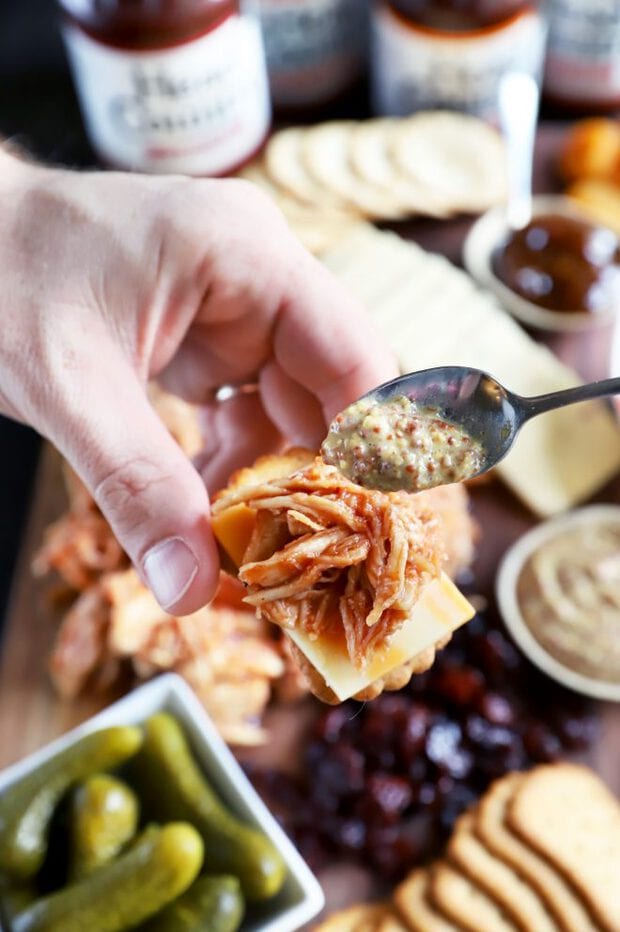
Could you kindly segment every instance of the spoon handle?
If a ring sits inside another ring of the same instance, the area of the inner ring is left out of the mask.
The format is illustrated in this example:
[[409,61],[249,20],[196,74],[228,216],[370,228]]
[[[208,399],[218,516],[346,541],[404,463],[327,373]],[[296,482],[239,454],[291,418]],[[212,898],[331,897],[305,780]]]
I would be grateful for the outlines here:
[[499,112],[501,128],[506,141],[508,182],[508,199],[506,208],[508,225],[514,229],[520,229],[528,223],[531,217],[532,179],[532,170],[539,97],[539,90],[536,82],[531,75],[520,72],[509,72],[501,79],[499,89]]
[[519,409],[521,424],[541,413],[571,404],[591,399],[620,393],[620,378],[612,378],[587,384],[564,390],[532,397],[519,397]]

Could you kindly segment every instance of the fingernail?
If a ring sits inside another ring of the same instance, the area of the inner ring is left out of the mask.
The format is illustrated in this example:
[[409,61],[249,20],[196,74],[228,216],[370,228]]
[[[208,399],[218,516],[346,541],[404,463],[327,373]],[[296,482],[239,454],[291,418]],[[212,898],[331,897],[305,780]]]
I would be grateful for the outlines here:
[[198,571],[198,563],[194,554],[181,538],[173,537],[160,542],[149,550],[143,561],[143,568],[147,583],[161,607],[166,610],[180,600],[190,586]]

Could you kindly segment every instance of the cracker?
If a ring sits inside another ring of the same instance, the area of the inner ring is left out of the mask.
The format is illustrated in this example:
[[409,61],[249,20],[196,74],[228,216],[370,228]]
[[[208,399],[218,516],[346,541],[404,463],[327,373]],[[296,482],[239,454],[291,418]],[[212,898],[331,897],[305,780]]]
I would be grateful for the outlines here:
[[351,207],[342,199],[312,177],[306,169],[302,155],[303,141],[307,130],[292,127],[275,133],[271,138],[266,148],[264,159],[267,173],[274,183],[298,199],[299,201],[315,208],[335,208],[347,211]]
[[314,932],[374,932],[375,924],[385,913],[387,908],[384,903],[364,903],[354,905],[338,911],[329,916],[325,920],[315,927]]
[[395,128],[399,126],[401,121],[397,118],[386,117],[361,121],[355,126],[351,134],[349,154],[352,168],[365,182],[388,189],[399,205],[406,213],[442,217],[449,216],[449,205],[445,204],[439,196],[434,196],[421,183],[399,171],[391,155],[391,139]]
[[478,887],[459,871],[441,860],[432,867],[430,878],[430,900],[446,915],[470,932],[514,932],[518,928],[499,907]]
[[620,804],[597,775],[587,767],[568,763],[537,767],[521,781],[508,805],[507,818],[509,826],[564,874],[585,900],[592,913],[604,929],[615,932],[620,928]]
[[421,868],[413,871],[406,878],[394,891],[393,900],[400,914],[411,932],[460,932],[462,926],[455,924],[444,916],[429,902],[428,897],[430,875],[428,869]]
[[473,813],[467,813],[458,819],[447,849],[448,855],[460,870],[465,874],[505,911],[523,932],[555,932],[558,928],[538,895],[514,870],[494,855],[474,834],[475,817]]
[[301,145],[305,167],[316,183],[347,203],[366,217],[374,219],[400,219],[408,214],[399,203],[388,188],[366,181],[353,171],[350,159],[350,140],[357,124],[353,121],[342,121],[325,122],[312,127],[305,132]]
[[490,851],[509,865],[536,890],[564,932],[596,932],[596,927],[577,895],[563,877],[545,860],[507,828],[505,820],[507,806],[513,794],[522,782],[524,774],[514,773],[494,782],[480,802],[476,811],[475,828],[478,835]]
[[442,111],[428,111],[402,121],[401,125],[394,130],[392,148],[394,159],[401,171],[428,189],[430,195],[449,205],[456,212],[479,212],[504,201],[506,194],[506,158],[504,144],[499,134],[482,120],[467,114]]
[[308,250],[318,255],[336,246],[341,239],[350,235],[356,225],[363,222],[348,211],[332,207],[316,208],[300,200],[275,183],[265,170],[262,161],[256,160],[240,170],[237,176],[255,184],[271,197],[283,213],[290,227]]
[[390,908],[383,917],[380,917],[376,926],[376,932],[409,932],[408,928],[403,922],[401,918]]

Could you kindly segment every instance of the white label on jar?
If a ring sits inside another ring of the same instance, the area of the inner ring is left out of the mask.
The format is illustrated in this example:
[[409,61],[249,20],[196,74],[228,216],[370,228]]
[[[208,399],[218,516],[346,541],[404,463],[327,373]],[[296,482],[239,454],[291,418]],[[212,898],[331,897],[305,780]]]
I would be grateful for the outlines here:
[[497,118],[497,90],[501,75],[510,70],[524,71],[538,78],[542,64],[546,29],[538,13],[524,13],[501,27],[475,35],[460,34],[447,36],[420,30],[406,23],[385,4],[381,4],[376,11],[373,23],[373,104],[376,112],[387,115],[404,115],[420,109],[439,108],[465,111],[495,122]]
[[548,53],[545,68],[545,89],[550,93],[577,101],[595,100],[602,103],[620,98],[620,0],[546,0],[545,9],[549,25]]
[[367,56],[368,34],[369,0],[254,0],[254,6],[261,20],[272,94],[275,103],[290,106],[318,103],[338,93],[345,88],[361,73]]
[[154,51],[137,51],[113,48],[96,41],[74,26],[65,27],[65,37],[81,106],[90,140],[101,158],[121,167],[150,172],[175,172],[202,175],[220,174],[235,167],[259,147],[268,129],[270,113],[266,70],[259,25],[253,17],[233,15],[207,34],[186,43]]

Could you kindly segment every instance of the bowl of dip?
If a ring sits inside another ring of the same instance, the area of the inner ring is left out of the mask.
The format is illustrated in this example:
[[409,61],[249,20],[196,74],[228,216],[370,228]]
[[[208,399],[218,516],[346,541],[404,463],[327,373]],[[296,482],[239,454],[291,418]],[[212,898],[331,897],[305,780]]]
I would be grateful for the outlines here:
[[580,331],[610,323],[620,308],[620,244],[616,233],[586,216],[571,198],[549,195],[533,198],[531,221],[522,230],[510,230],[503,207],[493,209],[482,215],[472,228],[465,242],[463,257],[466,268],[479,283],[493,292],[504,308],[526,325],[550,331]]
[[498,605],[505,624],[516,643],[532,662],[551,677],[574,691],[603,700],[620,701],[620,505],[591,505],[544,522],[522,537],[507,551],[500,565],[496,582]]

